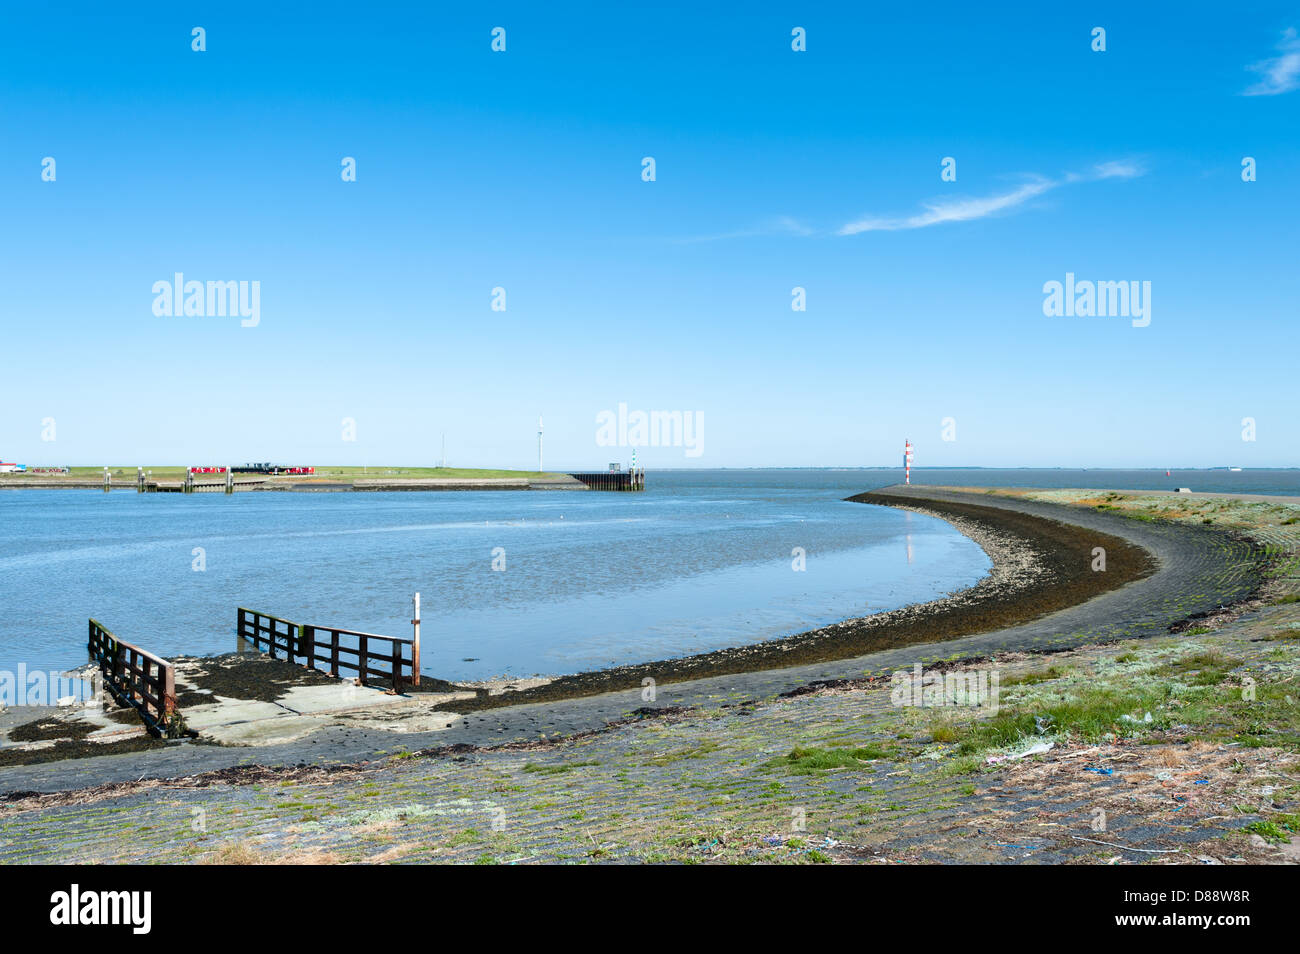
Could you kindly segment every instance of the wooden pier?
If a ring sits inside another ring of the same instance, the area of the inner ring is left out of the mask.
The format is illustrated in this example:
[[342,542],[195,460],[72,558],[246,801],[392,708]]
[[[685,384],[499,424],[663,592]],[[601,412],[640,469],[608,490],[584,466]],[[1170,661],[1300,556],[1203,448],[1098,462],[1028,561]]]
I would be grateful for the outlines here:
[[571,473],[570,476],[580,481],[591,490],[636,492],[645,490],[645,472],[642,468],[636,470],[580,473]]
[[98,664],[104,686],[119,703],[134,707],[140,714],[148,732],[157,738],[171,733],[171,720],[176,707],[175,672],[172,664],[149,652],[119,639],[92,617],[89,621],[88,649],[91,660]]
[[192,473],[187,475],[183,481],[148,480],[142,472],[137,475],[137,493],[220,493],[229,494],[261,488],[266,482],[266,478],[235,481],[232,474],[228,472],[222,481],[197,481]]
[[401,692],[402,683],[419,685],[419,644],[409,639],[295,622],[242,607],[237,607],[237,636],[274,658],[279,658],[341,678],[344,672],[351,673],[365,686],[376,680],[390,685],[394,691]]

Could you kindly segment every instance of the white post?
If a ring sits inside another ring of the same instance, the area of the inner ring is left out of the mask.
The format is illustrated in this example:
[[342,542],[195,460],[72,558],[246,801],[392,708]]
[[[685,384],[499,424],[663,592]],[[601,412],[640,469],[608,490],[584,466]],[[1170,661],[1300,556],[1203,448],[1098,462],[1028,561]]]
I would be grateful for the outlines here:
[[419,685],[420,679],[420,595],[417,591],[414,596],[414,617],[412,621],[414,630],[412,654],[412,680],[414,685]]

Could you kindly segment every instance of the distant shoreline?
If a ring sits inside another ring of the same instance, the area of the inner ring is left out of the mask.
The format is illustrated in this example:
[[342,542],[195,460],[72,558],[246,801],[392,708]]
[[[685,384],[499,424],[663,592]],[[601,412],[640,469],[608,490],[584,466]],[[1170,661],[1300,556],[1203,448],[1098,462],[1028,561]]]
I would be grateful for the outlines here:
[[[586,490],[588,486],[568,474],[487,471],[483,474],[510,474],[506,476],[473,476],[474,471],[459,471],[455,476],[385,475],[380,468],[376,477],[367,474],[285,475],[235,475],[233,482],[235,492],[284,492],[313,493],[401,491],[408,492]],[[104,490],[103,476],[26,475],[0,474],[0,490]],[[150,492],[179,492],[184,484],[184,468],[167,468],[163,474],[146,477]],[[123,469],[111,472],[110,491],[138,492],[136,472]],[[202,493],[221,493],[225,486],[225,474],[195,474],[195,491]]]

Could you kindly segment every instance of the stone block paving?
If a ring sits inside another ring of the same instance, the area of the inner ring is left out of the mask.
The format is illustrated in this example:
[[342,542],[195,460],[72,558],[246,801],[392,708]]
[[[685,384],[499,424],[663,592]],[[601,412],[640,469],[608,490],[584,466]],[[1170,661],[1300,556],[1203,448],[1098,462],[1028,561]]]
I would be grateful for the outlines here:
[[[36,810],[19,803],[0,812],[0,860],[6,863],[247,861],[414,862],[1010,862],[1243,860],[1243,847],[1223,839],[1257,816],[1240,814],[1237,805],[1267,802],[1270,789],[1294,783],[1295,766],[1271,750],[1235,750],[1209,746],[1199,754],[1181,756],[1174,776],[1207,775],[1231,759],[1232,791],[1179,796],[1196,782],[1163,781],[1150,793],[1133,781],[1160,765],[1160,747],[1132,746],[1110,776],[1085,770],[1088,759],[1045,757],[964,774],[951,773],[952,754],[925,738],[935,712],[894,707],[885,684],[635,721],[592,737],[531,748],[392,758],[314,782],[290,776],[252,784],[183,788],[160,784],[123,796]],[[1284,605],[1227,628],[1221,639],[1234,651],[1263,663],[1274,649],[1251,634],[1300,623],[1300,608]],[[875,745],[887,755],[843,769],[792,775],[788,758],[793,749],[860,750]],[[1042,668],[1042,659],[1018,658],[1002,666],[1004,676]],[[1051,657],[1055,665],[1096,663],[1098,650]],[[1097,805],[1109,806],[1105,834],[1092,830]],[[1166,636],[1171,652],[1183,643]],[[1116,849],[1118,843],[1154,853]]]

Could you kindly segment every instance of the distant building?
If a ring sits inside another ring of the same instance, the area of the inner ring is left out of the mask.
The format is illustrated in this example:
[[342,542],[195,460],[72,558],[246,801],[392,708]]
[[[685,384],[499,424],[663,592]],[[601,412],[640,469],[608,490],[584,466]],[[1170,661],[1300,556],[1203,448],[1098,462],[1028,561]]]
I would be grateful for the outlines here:
[[236,466],[230,469],[235,473],[248,473],[274,475],[284,474],[293,475],[314,475],[315,471],[314,466],[293,466],[268,462],[250,462],[241,467]]

